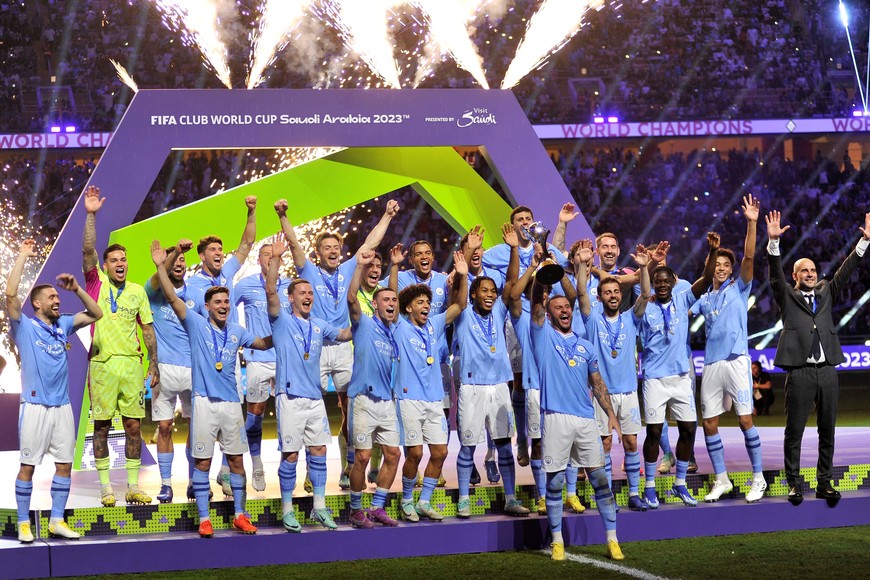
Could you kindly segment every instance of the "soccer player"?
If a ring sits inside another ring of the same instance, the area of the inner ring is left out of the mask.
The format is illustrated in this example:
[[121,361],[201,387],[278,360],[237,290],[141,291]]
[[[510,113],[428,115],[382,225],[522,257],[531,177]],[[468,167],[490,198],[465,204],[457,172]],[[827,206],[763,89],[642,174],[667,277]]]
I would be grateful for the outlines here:
[[[640,408],[637,392],[636,343],[638,325],[649,304],[650,280],[647,268],[650,258],[649,252],[642,245],[638,245],[633,258],[640,268],[641,293],[631,311],[620,312],[622,294],[619,281],[611,276],[600,280],[597,299],[602,303],[603,309],[593,309],[587,290],[587,265],[592,256],[592,240],[584,240],[581,245],[574,265],[579,303],[588,336],[600,361],[601,372],[610,391],[610,400],[614,413],[620,422],[623,447],[625,451],[625,464],[629,485],[629,508],[634,511],[646,511],[647,505],[639,495],[640,461],[637,445],[637,435],[641,430]],[[596,417],[603,441],[608,486],[612,480],[610,452],[612,444],[612,430],[608,427],[605,409],[599,405],[596,409]]]
[[[208,538],[214,536],[209,514],[209,492],[208,475],[214,453],[214,442],[219,441],[229,466],[235,515],[232,527],[242,534],[254,534],[257,530],[245,512],[246,478],[242,455],[248,451],[246,436],[234,371],[238,348],[246,347],[262,350],[272,347],[271,337],[255,337],[238,324],[228,320],[232,309],[229,288],[213,285],[204,295],[207,318],[201,315],[178,296],[165,268],[167,254],[155,239],[150,247],[163,294],[183,326],[188,337],[192,367],[192,399],[191,444],[195,465],[193,476],[194,493],[200,521],[198,532],[201,537]],[[192,248],[191,240],[180,240],[176,246],[182,254]]]
[[138,488],[138,479],[141,462],[141,446],[140,421],[145,416],[142,353],[136,331],[141,329],[149,360],[147,375],[152,388],[159,386],[158,352],[149,301],[143,287],[127,280],[128,269],[125,247],[114,243],[104,250],[102,270],[98,266],[98,256],[95,248],[96,234],[96,217],[106,198],[100,198],[100,189],[89,185],[84,194],[84,203],[87,214],[83,238],[83,270],[85,274],[87,293],[99,304],[106,314],[93,326],[93,340],[91,345],[88,383],[92,416],[94,420],[94,455],[101,487],[101,504],[106,507],[113,507],[116,501],[110,481],[109,464],[108,435],[114,414],[120,411],[126,436],[125,449],[127,480],[126,503],[131,504],[149,504],[153,500]]
[[[349,423],[355,454],[355,461],[350,473],[351,493],[351,525],[364,529],[372,528],[375,522],[394,527],[399,523],[387,515],[384,506],[398,468],[400,440],[396,407],[392,395],[392,372],[398,356],[398,345],[394,336],[394,327],[398,314],[398,296],[394,290],[382,287],[375,290],[371,302],[374,311],[372,316],[365,316],[356,297],[365,273],[371,273],[371,264],[378,257],[374,252],[360,252],[357,256],[357,267],[351,279],[347,297],[354,342],[354,372],[348,392],[351,402]],[[368,514],[362,508],[362,493],[365,488],[365,472],[375,441],[383,450],[384,464],[377,473],[376,488]]]
[[54,457],[56,469],[51,488],[52,505],[48,531],[52,537],[78,539],[79,534],[70,529],[63,518],[71,483],[71,469],[75,446],[75,432],[73,415],[69,399],[68,370],[67,365],[70,334],[101,319],[102,311],[95,301],[81,288],[72,274],[62,274],[57,277],[59,287],[76,294],[86,309],[76,314],[61,314],[59,293],[50,285],[38,285],[31,290],[30,301],[34,311],[33,319],[24,315],[18,292],[22,273],[28,259],[36,257],[35,240],[27,239],[22,244],[6,285],[6,312],[11,322],[10,333],[17,346],[21,362],[22,388],[19,424],[20,467],[15,483],[15,492],[18,509],[18,540],[23,543],[31,543],[35,540],[30,527],[29,511],[35,465],[41,464],[43,456],[47,451]]
[[697,424],[697,413],[695,407],[695,380],[690,353],[686,347],[689,333],[689,310],[712,280],[715,253],[719,245],[719,236],[711,231],[707,237],[710,251],[704,276],[691,285],[685,280],[678,280],[673,270],[663,264],[652,271],[653,301],[646,310],[640,326],[642,349],[643,396],[646,412],[646,437],[643,448],[646,482],[643,498],[650,509],[658,509],[659,502],[655,486],[655,476],[660,440],[668,408],[677,423],[679,435],[676,450],[676,477],[672,492],[686,505],[695,506],[697,501],[686,488],[686,476],[691,458]]
[[[262,424],[267,402],[275,384],[275,367],[276,355],[273,348],[265,351],[253,350],[246,350],[244,354],[246,361],[246,389],[245,398],[247,405],[246,423],[245,424],[252,461],[252,486],[255,491],[264,491],[266,487],[265,476],[261,456]],[[264,244],[259,249],[258,262],[261,272],[242,278],[234,287],[234,303],[243,305],[245,317],[244,327],[257,337],[272,334],[267,313],[265,280],[272,254],[272,244]],[[282,307],[289,307],[287,292],[290,282],[288,278],[279,278],[277,284]]]
[[[443,313],[431,315],[432,290],[425,284],[414,284],[404,289],[399,295],[400,312],[406,316],[399,318],[394,333],[399,352],[397,372],[394,382],[394,395],[398,402],[405,456],[403,468],[401,514],[408,521],[417,522],[421,515],[435,521],[443,520],[443,516],[430,505],[431,496],[438,481],[447,452],[448,434],[448,423],[442,409],[443,381],[437,360],[438,348],[447,325],[453,322],[467,306],[467,265],[461,252],[454,252],[456,275],[453,280],[457,299]],[[422,455],[422,444],[429,444],[430,459],[424,473],[423,487],[417,505],[413,501],[413,489]]]
[[[283,211],[276,206],[284,234],[291,251],[295,267],[300,278],[310,281],[315,291],[315,298],[312,315],[327,322],[336,328],[350,328],[347,306],[347,285],[356,267],[356,257],[341,263],[343,239],[337,232],[322,231],[315,237],[315,252],[318,264],[309,261],[286,215],[286,200],[279,200]],[[321,388],[326,391],[330,377],[335,387],[342,416],[339,443],[342,466],[342,473],[339,484],[342,490],[350,487],[348,464],[354,462],[352,449],[348,452],[347,410],[348,406],[347,389],[352,375],[353,363],[352,344],[328,340],[324,344],[323,355],[320,359],[321,368],[320,372]],[[380,245],[390,223],[400,209],[398,202],[390,199],[380,220],[368,235],[358,251],[374,251]]]
[[[158,347],[158,362],[161,378],[160,385],[152,388],[152,420],[158,423],[157,450],[157,460],[161,478],[161,487],[156,499],[161,503],[170,503],[173,498],[171,475],[174,452],[172,437],[176,405],[180,398],[183,418],[190,420],[191,404],[191,356],[188,338],[175,312],[162,293],[157,272],[145,283],[145,291],[149,300]],[[185,282],[186,266],[185,254],[176,246],[166,249],[168,255],[163,265],[178,297],[187,301],[187,286]],[[192,480],[194,461],[190,451],[190,441],[188,436],[186,451],[189,468],[187,497],[194,500]]]
[[[188,301],[193,301],[193,307],[204,317],[208,317],[204,296],[206,291],[212,287],[217,286],[228,288],[232,299],[234,292],[234,278],[246,260],[256,239],[256,221],[255,217],[257,198],[253,196],[246,196],[245,203],[247,214],[245,226],[237,250],[225,259],[222,240],[215,236],[208,236],[200,239],[197,245],[197,252],[201,261],[201,270],[187,280]],[[232,487],[230,483],[230,468],[224,456],[217,481],[226,497],[232,497]],[[238,322],[236,309],[232,307],[229,317],[230,322]]]
[[283,525],[288,532],[301,533],[301,526],[295,516],[292,499],[296,481],[296,470],[299,451],[304,445],[310,454],[309,469],[314,494],[311,518],[332,531],[337,528],[330,511],[325,505],[326,467],[326,447],[332,438],[321,389],[321,358],[326,341],[334,343],[350,341],[352,337],[350,327],[339,329],[326,321],[311,314],[316,300],[312,283],[302,278],[293,279],[288,289],[291,312],[282,307],[277,287],[279,266],[287,245],[283,239],[277,239],[272,245],[272,256],[266,280],[268,311],[276,353],[276,410],[281,461],[278,472],[283,508]]
[[542,425],[542,452],[547,481],[546,507],[552,538],[552,559],[565,560],[564,544],[561,533],[562,517],[562,493],[566,467],[570,461],[586,468],[587,476],[593,487],[599,512],[606,530],[608,553],[613,560],[624,559],[616,534],[616,506],[604,467],[604,451],[595,418],[596,413],[592,400],[593,396],[606,414],[608,428],[617,432],[618,440],[622,438],[619,422],[614,413],[607,387],[599,371],[598,360],[593,345],[572,331],[572,306],[565,296],[552,296],[545,306],[540,285],[534,284],[532,293],[530,334],[533,352],[540,374]]
[[736,259],[734,252],[720,247],[716,253],[713,284],[692,307],[692,314],[702,314],[705,318],[706,344],[701,389],[701,411],[707,449],[711,459],[716,478],[710,491],[703,500],[713,502],[734,489],[726,470],[723,445],[718,430],[719,416],[727,411],[726,396],[733,402],[753,470],[753,479],[749,492],[744,496],[747,502],[757,502],[762,498],[767,485],[762,472],[762,456],[760,438],[752,420],[753,403],[747,328],[747,312],[753,277],[753,263],[756,246],[756,227],[760,209],[760,201],[751,195],[743,198],[743,212],[748,223],[739,275],[732,277]]
[[[470,286],[471,307],[464,310],[455,323],[456,336],[461,352],[458,416],[461,447],[457,461],[459,488],[459,498],[456,517],[467,518],[471,516],[469,489],[475,446],[485,440],[485,427],[489,429],[497,449],[499,466],[505,493],[505,513],[512,516],[527,516],[530,512],[515,498],[515,464],[510,442],[515,430],[508,383],[512,376],[504,335],[509,289],[499,298],[495,280],[486,276],[477,276]],[[519,245],[517,234],[509,224],[503,230],[504,241],[513,249]],[[513,251],[507,274],[507,280],[516,280],[519,263],[518,251]]]

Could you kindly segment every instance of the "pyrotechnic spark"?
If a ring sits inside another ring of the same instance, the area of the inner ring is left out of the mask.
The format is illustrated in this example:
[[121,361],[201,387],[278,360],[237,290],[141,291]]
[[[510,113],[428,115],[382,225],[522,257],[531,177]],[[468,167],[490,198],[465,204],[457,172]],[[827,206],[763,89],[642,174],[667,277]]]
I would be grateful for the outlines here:
[[312,0],[265,0],[265,5],[259,23],[259,33],[254,41],[252,51],[252,60],[247,80],[247,88],[251,89],[261,84],[264,71],[274,62],[276,54],[284,49],[289,41],[290,35],[299,24]]
[[475,45],[470,36],[469,23],[477,13],[481,4],[480,0],[416,0],[426,15],[433,39],[439,46],[446,50],[461,68],[469,72],[483,88],[489,88],[482,65],[482,59]]
[[155,5],[161,12],[163,24],[170,30],[179,34],[183,43],[189,46],[196,46],[200,51],[203,58],[214,71],[220,81],[228,88],[232,88],[229,68],[227,62],[227,48],[219,36],[218,29],[220,25],[218,17],[217,0],[153,0]]
[[564,46],[579,30],[583,23],[583,16],[591,9],[599,9],[603,4],[603,0],[544,0],[539,9],[529,21],[525,35],[522,40],[501,84],[501,89],[508,89],[519,83],[526,74],[539,67]]
[[136,83],[132,77],[126,69],[119,63],[113,59],[109,59],[111,63],[116,70],[119,79],[135,93],[139,92],[138,91],[138,87]]
[[379,76],[392,88],[401,88],[399,68],[393,52],[393,42],[387,24],[387,16],[393,6],[399,3],[395,0],[372,0],[365,2],[358,0],[324,0],[322,7],[324,13],[336,27],[347,47],[354,52]]

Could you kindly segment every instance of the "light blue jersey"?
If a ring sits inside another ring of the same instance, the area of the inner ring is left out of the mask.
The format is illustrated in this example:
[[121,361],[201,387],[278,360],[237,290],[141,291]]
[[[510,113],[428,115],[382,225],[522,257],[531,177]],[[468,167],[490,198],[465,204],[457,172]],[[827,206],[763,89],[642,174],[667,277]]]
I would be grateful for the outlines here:
[[[157,341],[159,363],[191,368],[191,352],[188,337],[180,321],[161,290],[152,288],[150,279],[145,283],[144,288],[149,300],[153,321],[153,326]],[[189,308],[193,305],[187,302],[187,296],[188,288],[186,284],[180,289],[176,288],[176,295],[187,304]]]
[[524,355],[522,358],[522,385],[524,390],[538,390],[540,387],[540,377],[531,342],[530,328],[531,318],[528,312],[523,311],[518,319],[511,316],[511,320],[517,340]]
[[641,368],[644,379],[659,378],[679,375],[689,372],[691,363],[686,349],[689,333],[689,311],[696,300],[687,281],[685,285],[675,287],[672,293],[672,300],[666,304],[655,302],[648,303],[644,316],[641,321],[639,331],[643,348],[641,360]]
[[[234,287],[234,304],[243,304],[245,327],[256,336],[269,336],[272,332],[267,311],[267,298],[265,288],[265,281],[262,274],[255,274],[241,279]],[[244,350],[245,360],[253,362],[276,362],[276,356],[274,348],[262,351],[251,349]],[[286,278],[278,278],[278,294],[282,309],[290,309],[287,291],[291,281]]]
[[455,323],[455,337],[459,344],[462,355],[460,359],[460,384],[481,385],[493,385],[510,381],[513,377],[505,341],[504,329],[507,316],[507,308],[501,299],[496,298],[491,311],[487,316],[480,316],[472,306],[465,308]]
[[321,319],[313,317],[306,319],[293,315],[287,310],[282,309],[277,317],[269,317],[272,330],[272,338],[276,353],[276,395],[280,394],[311,399],[318,399],[322,398],[320,375],[320,357],[324,341],[336,341],[340,330]]
[[529,327],[534,356],[540,370],[541,408],[543,413],[561,413],[589,419],[595,418],[592,395],[589,383],[589,375],[598,372],[598,359],[594,352],[592,344],[573,333],[567,336],[556,330],[550,323],[545,321],[542,327],[532,322]]
[[236,355],[240,347],[250,347],[256,338],[241,326],[228,321],[223,329],[219,329],[195,311],[188,309],[187,314],[182,324],[188,336],[191,353],[192,383],[193,396],[207,397],[214,400],[241,403],[236,384],[235,371]]
[[[311,313],[312,318],[318,318],[339,329],[348,327],[350,323],[347,302],[347,296],[348,286],[357,265],[357,260],[355,256],[349,260],[340,264],[334,272],[329,273],[307,259],[298,276],[308,281],[314,289],[315,299]],[[328,339],[327,345],[334,340]]]
[[387,325],[377,317],[361,316],[357,322],[352,322],[354,346],[354,362],[352,378],[348,390],[349,398],[363,393],[378,400],[392,400],[392,372],[398,356],[398,346],[394,334],[394,325]]
[[[224,286],[230,290],[230,301],[233,302],[234,278],[241,268],[241,264],[235,255],[231,255],[224,263],[219,275],[213,278],[202,269],[186,280],[187,287],[188,309],[194,308],[204,319],[209,316],[205,306],[205,294],[208,289],[214,286]],[[228,321],[238,323],[238,315],[235,308],[231,308]],[[189,305],[191,300],[194,306]]]
[[611,394],[625,394],[635,392],[637,388],[636,344],[638,326],[640,322],[632,309],[622,313],[614,320],[609,320],[602,310],[593,309],[590,315],[584,318],[589,340],[593,345],[600,363],[601,374]]
[[[506,278],[511,249],[507,244],[503,243],[492,247],[485,251],[482,261],[484,268],[498,270],[502,278]],[[518,276],[521,276],[531,264],[534,253],[534,245],[530,244],[526,247],[518,247],[519,259],[519,269]],[[547,250],[553,254],[556,260],[566,271],[569,267],[569,263],[563,252],[559,251],[554,245],[548,243]]]
[[22,401],[54,407],[69,404],[68,361],[68,350],[69,338],[74,330],[74,314],[62,314],[52,326],[35,317],[31,319],[22,313],[19,320],[12,319],[10,332],[17,345],[21,361]]
[[393,333],[399,349],[398,370],[394,384],[395,398],[433,402],[440,401],[444,398],[441,369],[437,356],[438,342],[444,337],[446,328],[446,314],[442,313],[429,317],[424,327],[417,327],[401,315]]
[[468,299],[469,305],[471,302],[470,287],[474,280],[479,276],[492,278],[500,295],[504,287],[505,281],[505,274],[494,268],[487,268],[482,265],[480,274],[476,275],[469,272],[466,277],[469,288]]
[[[402,271],[398,275],[398,291],[400,292],[406,287],[417,284],[423,284],[429,287],[432,293],[432,298],[430,304],[430,317],[434,315],[443,313],[446,309],[448,305],[449,291],[447,284],[447,275],[440,272],[431,272],[429,277],[425,280],[418,277],[414,269]],[[449,359],[449,350],[445,333],[439,342],[437,351],[436,358],[440,363],[446,363]],[[388,278],[381,282],[384,285],[388,285]]]
[[691,310],[693,314],[702,314],[705,318],[706,342],[704,365],[723,360],[729,360],[748,353],[747,311],[752,282],[744,283],[739,276],[726,282],[716,292],[711,288],[697,300]]

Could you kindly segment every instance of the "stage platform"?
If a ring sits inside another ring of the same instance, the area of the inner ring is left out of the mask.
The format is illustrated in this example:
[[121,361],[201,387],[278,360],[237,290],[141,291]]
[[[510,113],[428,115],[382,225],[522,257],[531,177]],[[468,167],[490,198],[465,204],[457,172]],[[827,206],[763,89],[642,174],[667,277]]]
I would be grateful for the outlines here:
[[[472,490],[473,517],[470,521],[456,520],[455,460],[448,459],[445,472],[449,487],[437,489],[432,501],[448,519],[440,523],[401,524],[400,528],[374,530],[378,541],[354,542],[320,536],[325,533],[364,533],[349,528],[349,495],[338,488],[337,444],[328,450],[330,479],[326,499],[341,527],[338,532],[327,532],[306,519],[313,501],[302,489],[305,468],[300,466],[295,504],[298,520],[307,523],[303,535],[288,534],[281,529],[277,477],[278,451],[270,451],[264,458],[268,485],[265,492],[248,492],[248,511],[260,531],[255,537],[238,536],[231,531],[232,501],[223,499],[219,486],[212,484],[216,500],[210,505],[216,538],[204,541],[196,536],[196,508],[186,500],[186,458],[178,453],[174,465],[176,502],[143,506],[97,507],[99,493],[96,472],[76,472],[73,476],[73,492],[66,515],[70,526],[86,536],[78,541],[47,540],[52,464],[46,463],[36,471],[31,517],[38,540],[34,545],[21,546],[15,538],[14,478],[17,471],[17,453],[0,453],[0,531],[0,559],[15,567],[4,566],[3,577],[36,577],[102,573],[139,572],[203,567],[222,567],[540,548],[546,543],[546,517],[538,516],[516,519],[501,515],[504,503],[501,485],[480,485]],[[741,434],[737,428],[723,429],[728,469],[736,488],[719,502],[688,508],[669,494],[674,475],[656,476],[656,488],[663,504],[660,509],[640,514],[623,509],[617,517],[621,542],[682,537],[870,524],[870,461],[862,444],[870,430],[863,428],[839,428],[834,485],[844,493],[841,503],[833,509],[814,497],[815,467],[803,470],[805,503],[795,508],[784,499],[787,489],[782,471],[782,428],[760,428],[769,488],[762,502],[750,505],[742,501],[751,476]],[[589,485],[580,482],[577,493],[589,508],[583,515],[565,514],[566,541],[573,546],[602,543],[605,537]],[[688,477],[687,484],[698,499],[706,493],[711,482],[709,461],[703,446],[695,446],[700,473]],[[621,506],[627,503],[628,489],[620,468],[622,451],[614,447],[614,491]],[[529,507],[534,507],[530,468],[518,468],[518,498]],[[156,466],[143,469],[142,488],[155,492],[160,485]],[[815,434],[806,433],[804,465],[815,465]],[[399,483],[392,487],[386,510],[397,516]],[[116,470],[112,478],[118,493],[125,488],[125,471]],[[142,558],[142,553],[180,554],[160,559]],[[478,448],[477,463],[482,468],[484,450]],[[456,458],[455,442],[451,447],[451,458]]]

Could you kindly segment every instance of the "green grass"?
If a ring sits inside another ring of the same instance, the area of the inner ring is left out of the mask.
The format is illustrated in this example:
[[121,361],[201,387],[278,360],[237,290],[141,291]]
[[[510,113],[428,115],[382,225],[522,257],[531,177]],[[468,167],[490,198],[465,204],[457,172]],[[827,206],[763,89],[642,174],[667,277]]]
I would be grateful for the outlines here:
[[[756,534],[735,536],[627,543],[622,545],[626,558],[620,565],[671,578],[731,579],[736,578],[845,578],[864,577],[870,546],[870,526]],[[540,551],[459,555],[278,566],[112,576],[118,579],[176,580],[182,578],[217,580],[228,579],[299,578],[337,579],[356,578],[412,578],[416,580],[471,577],[504,578],[544,578],[586,575],[606,579],[627,577],[618,573],[571,561],[556,563]],[[605,546],[568,547],[568,553],[605,561]],[[109,578],[93,576],[81,578]]]

